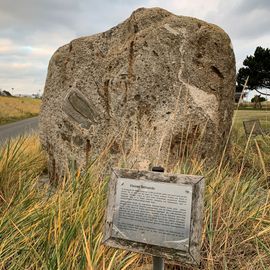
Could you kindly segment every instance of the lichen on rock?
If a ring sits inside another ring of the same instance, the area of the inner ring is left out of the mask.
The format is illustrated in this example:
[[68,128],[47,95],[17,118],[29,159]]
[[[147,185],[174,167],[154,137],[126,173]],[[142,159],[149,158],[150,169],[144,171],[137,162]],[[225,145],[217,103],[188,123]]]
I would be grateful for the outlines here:
[[40,135],[42,143],[50,156],[49,169],[51,178],[58,178],[64,174],[70,160],[75,160],[77,165],[83,168],[98,157],[103,149],[110,144],[111,163],[124,155],[134,168],[147,169],[152,164],[170,166],[174,164],[185,154],[196,146],[198,157],[211,162],[222,153],[230,127],[233,113],[233,100],[235,84],[235,60],[230,39],[224,31],[216,26],[194,18],[178,16],[159,8],[142,8],[133,12],[127,20],[106,32],[87,37],[79,38],[58,49],[50,60],[40,118]]

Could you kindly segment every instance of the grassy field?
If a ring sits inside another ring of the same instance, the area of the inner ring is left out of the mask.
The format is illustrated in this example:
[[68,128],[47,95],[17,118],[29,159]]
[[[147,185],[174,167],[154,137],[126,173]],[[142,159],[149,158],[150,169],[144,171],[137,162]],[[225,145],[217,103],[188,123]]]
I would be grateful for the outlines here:
[[41,100],[39,99],[34,99],[26,97],[6,97],[0,96],[0,125],[12,122],[31,117],[36,116],[38,115],[40,110]]
[[[240,104],[239,109],[242,110],[257,110],[254,107],[254,103],[248,102],[244,102]],[[270,101],[263,101],[265,102],[261,102],[261,105],[263,110],[267,110],[270,111]]]
[[243,121],[247,120],[251,120],[256,119],[260,120],[261,125],[263,129],[270,130],[270,109],[269,111],[251,110],[237,110],[239,111],[235,111],[235,113],[234,126],[243,130]]
[[[13,141],[8,146],[0,148],[0,269],[78,269],[101,270],[135,270],[151,269],[149,265],[151,258],[125,251],[104,247],[101,242],[103,234],[103,220],[106,202],[106,197],[108,178],[104,172],[105,157],[92,164],[85,173],[75,171],[71,168],[63,182],[58,188],[54,189],[47,185],[37,185],[39,177],[46,169],[46,157],[40,148],[37,136],[27,138]],[[201,246],[202,254],[202,264],[200,269],[244,269],[249,270],[270,269],[270,193],[269,187],[270,162],[270,137],[246,138],[243,132],[241,121],[247,117],[254,117],[246,112],[241,111],[236,114],[232,137],[231,160],[222,160],[216,168],[206,170],[201,162],[185,157],[171,172],[205,175],[206,181],[204,222]],[[262,120],[270,115],[264,113],[256,115]],[[165,269],[181,269],[168,266]]]
[[252,111],[248,110],[238,110],[240,111],[235,111],[234,115],[235,117],[235,121],[238,122],[245,120],[254,119],[258,119],[264,121],[270,121],[270,111],[264,111],[256,110]]

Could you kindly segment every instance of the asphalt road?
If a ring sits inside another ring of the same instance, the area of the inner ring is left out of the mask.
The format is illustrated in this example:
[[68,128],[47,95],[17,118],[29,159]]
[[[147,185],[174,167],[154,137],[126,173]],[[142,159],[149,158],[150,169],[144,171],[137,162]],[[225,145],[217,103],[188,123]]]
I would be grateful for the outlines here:
[[2,125],[0,127],[0,144],[2,144],[9,139],[15,137],[26,134],[28,134],[38,129],[38,117],[32,117],[34,118],[30,118],[19,121],[13,123]]

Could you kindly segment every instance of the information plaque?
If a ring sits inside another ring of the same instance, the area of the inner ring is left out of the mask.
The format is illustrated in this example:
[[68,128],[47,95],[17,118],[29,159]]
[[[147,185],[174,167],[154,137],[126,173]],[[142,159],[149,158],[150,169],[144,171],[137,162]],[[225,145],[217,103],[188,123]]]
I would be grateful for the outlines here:
[[115,169],[114,168],[110,182],[108,203],[105,226],[104,243],[109,246],[121,248],[162,257],[172,261],[190,263],[195,264],[199,264],[199,248],[201,235],[202,215],[203,205],[202,201],[204,181],[202,176],[180,175],[166,174],[158,172]]
[[120,238],[144,243],[179,249],[187,251],[189,244],[190,220],[191,214],[192,186],[170,184],[147,181],[143,180],[138,185],[138,181],[133,179],[119,178],[117,182],[116,190],[115,209],[115,213],[113,217],[113,225],[112,237],[116,237]]

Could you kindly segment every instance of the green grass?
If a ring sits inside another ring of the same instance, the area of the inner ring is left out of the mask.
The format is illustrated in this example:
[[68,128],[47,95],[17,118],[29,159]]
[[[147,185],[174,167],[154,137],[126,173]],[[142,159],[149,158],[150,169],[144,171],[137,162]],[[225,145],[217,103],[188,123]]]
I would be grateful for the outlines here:
[[[238,152],[236,158],[241,157],[242,159],[245,155],[240,153],[246,146],[248,141],[248,151],[245,152],[246,166],[261,168],[266,178],[270,173],[270,144],[269,140],[270,136],[270,111],[251,111],[247,110],[245,111],[241,110],[234,112],[233,124],[232,137],[234,145],[234,150]],[[255,120],[259,120],[264,133],[269,135],[251,137],[249,143],[244,131],[243,121],[250,120]]]
[[[103,234],[103,224],[108,184],[108,176],[103,172],[107,159],[104,157],[93,164],[83,173],[71,169],[61,185],[56,190],[45,184],[42,188],[37,184],[38,178],[46,168],[46,157],[40,147],[37,137],[30,137],[24,140],[15,140],[0,150],[0,269],[87,269],[100,270],[149,269],[150,258],[125,251],[104,247],[101,242]],[[270,263],[270,193],[267,187],[267,178],[270,172],[268,165],[269,155],[270,137],[251,139],[247,139],[239,129],[241,122],[246,116],[240,113],[236,117],[232,137],[231,160],[223,161],[218,167],[211,169],[206,169],[201,162],[186,158],[173,168],[172,172],[204,175],[206,180],[204,223],[201,247],[202,257],[202,269],[269,269]]]
[[262,128],[263,128],[270,131],[270,111],[252,110],[237,110],[239,111],[235,111],[234,116],[235,114],[234,126],[235,128],[240,129],[241,132],[244,132],[243,125],[243,121],[248,120],[252,120],[257,119],[260,121]]
[[236,107],[238,107],[238,110],[254,110],[252,111],[263,110],[270,111],[270,101],[263,101],[265,102],[261,102],[261,109],[259,109],[255,108],[255,104],[251,102],[245,102],[238,104],[236,104]]

